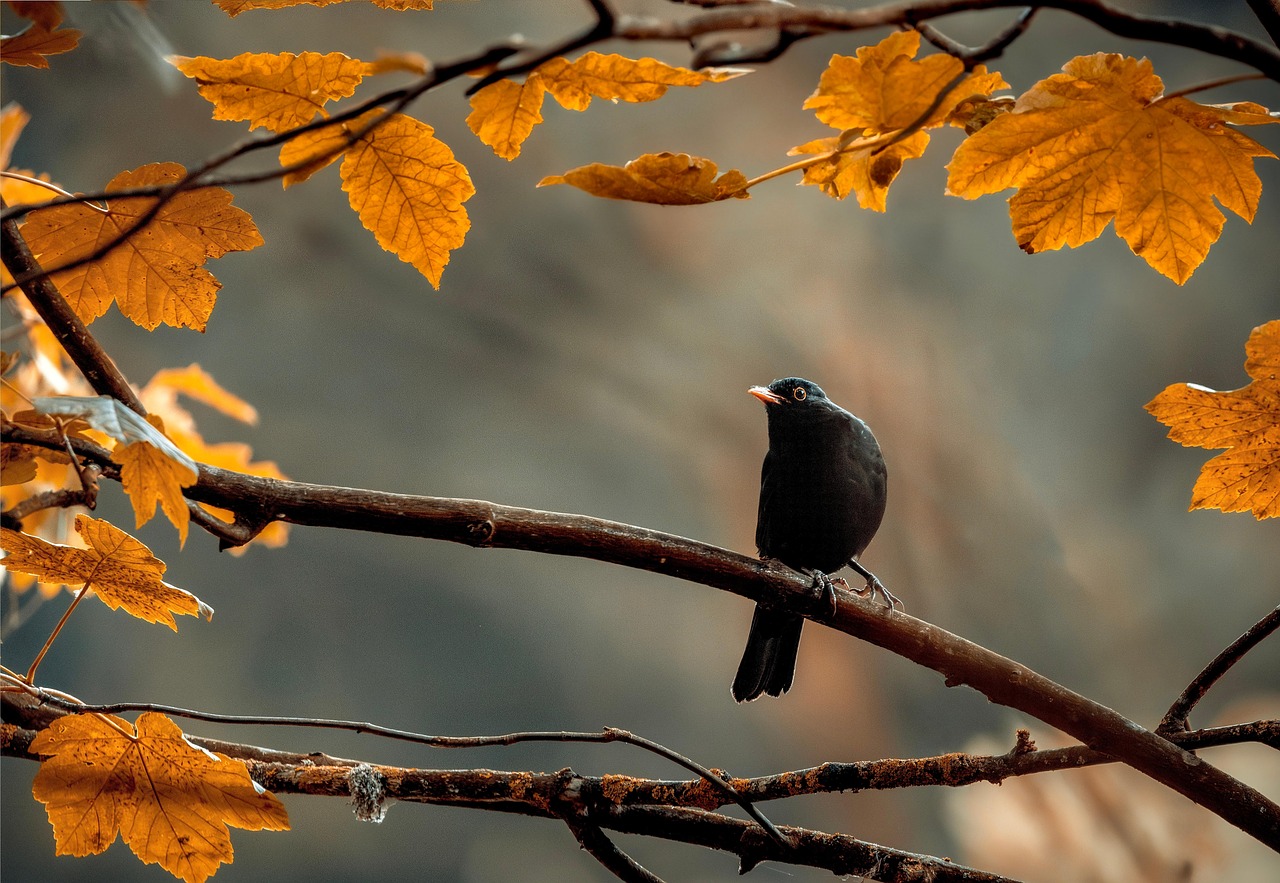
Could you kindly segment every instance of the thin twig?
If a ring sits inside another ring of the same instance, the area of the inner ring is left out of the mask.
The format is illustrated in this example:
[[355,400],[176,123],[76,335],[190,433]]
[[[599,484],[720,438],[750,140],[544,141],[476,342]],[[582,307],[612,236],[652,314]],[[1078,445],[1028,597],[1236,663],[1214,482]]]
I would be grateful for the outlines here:
[[1245,74],[1220,78],[1204,83],[1194,85],[1163,95],[1165,99],[1180,97],[1241,82],[1252,81],[1266,79],[1265,75],[1258,73],[1253,74]]
[[1173,732],[1184,731],[1190,729],[1188,720],[1190,713],[1211,687],[1248,652],[1280,627],[1280,606],[1277,606],[1215,657],[1188,685],[1166,713],[1155,732],[1163,735]]
[[[36,177],[23,174],[10,170],[0,171],[0,176],[20,181],[49,190],[62,196],[80,202],[80,198],[61,187],[51,182]],[[83,204],[102,213],[107,213],[109,209],[94,202],[85,200]]]
[[[383,93],[331,117],[314,121],[283,133],[247,140],[210,159],[172,183],[56,199],[43,203],[7,208],[0,217],[9,220],[38,209],[72,203],[154,196],[155,201],[131,226],[84,255],[53,268],[38,269],[22,274],[14,273],[15,282],[3,287],[1,291],[99,260],[126,242],[151,223],[167,204],[183,192],[211,187],[227,187],[268,182],[310,167],[325,158],[340,153],[427,91],[478,68],[484,67],[509,56],[513,50],[508,46],[496,46],[458,62],[434,68],[413,85]],[[317,130],[343,124],[382,104],[387,106],[387,113],[346,134],[341,145],[335,145],[323,155],[308,157],[290,165],[263,172],[223,178],[207,177],[213,172],[234,160],[253,152],[275,146]]]
[[566,814],[564,821],[582,848],[598,861],[601,865],[619,879],[628,883],[664,883],[663,880],[645,868],[616,846],[613,842],[596,824]]
[[280,726],[344,730],[438,748],[452,749],[503,746],[532,742],[622,743],[632,745],[665,758],[697,775],[753,817],[770,836],[785,845],[787,840],[770,821],[729,783],[714,771],[661,744],[621,729],[609,727],[600,732],[538,731],[520,732],[491,736],[434,736],[386,727],[371,723],[328,719],[231,715],[221,714],[150,703],[119,703],[91,705],[41,693],[40,697],[55,706],[69,711],[114,714],[141,711],[153,711],[172,716],[215,723],[262,726]]
[[592,26],[577,36],[535,53],[525,60],[511,65],[505,68],[497,68],[479,80],[465,91],[465,95],[469,97],[492,83],[531,71],[549,60],[610,38],[614,35],[617,18],[610,6],[603,0],[586,0],[597,18]]

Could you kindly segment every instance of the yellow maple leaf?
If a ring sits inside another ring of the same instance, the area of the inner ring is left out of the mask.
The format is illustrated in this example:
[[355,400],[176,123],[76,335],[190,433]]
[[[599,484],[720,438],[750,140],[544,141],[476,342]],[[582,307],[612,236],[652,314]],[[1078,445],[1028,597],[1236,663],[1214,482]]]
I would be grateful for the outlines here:
[[568,184],[596,196],[664,205],[693,205],[733,198],[750,198],[745,188],[747,180],[739,170],[728,170],[717,178],[717,165],[711,160],[686,154],[661,153],[643,155],[621,167],[597,163],[573,169],[562,175],[545,177],[538,183],[539,187],[557,184]]
[[[201,265],[209,258],[219,257],[227,252],[249,250],[264,243],[249,214],[231,205],[232,194],[221,188],[206,188],[179,194],[163,207],[157,217],[105,257],[70,270],[52,273],[52,277],[73,309],[87,324],[103,314],[114,299],[123,314],[150,331],[162,323],[204,330],[221,284]],[[133,229],[155,200],[142,197],[111,199],[106,213],[78,203],[31,211],[22,229],[33,251],[47,268],[87,256],[123,232]],[[107,186],[106,191],[172,183],[186,174],[182,166],[174,163],[157,163],[120,173]]]
[[[918,61],[913,60],[919,49],[921,35],[916,31],[899,31],[891,34],[875,46],[860,48],[854,57],[833,55],[819,82],[818,88],[804,104],[804,109],[813,109],[819,121],[838,129],[862,129],[868,133],[886,133],[905,128],[918,120],[943,88],[965,69],[961,61],[947,54],[930,55]],[[920,124],[922,128],[933,128],[943,124],[953,108],[963,100],[976,94],[983,95],[1007,86],[1000,75],[978,65]]]
[[[176,401],[179,393],[190,395],[243,422],[256,422],[257,413],[252,407],[224,389],[196,364],[184,369],[167,369],[157,373],[139,393],[149,412],[163,416],[166,436],[194,461],[247,474],[283,480],[287,478],[273,461],[253,461],[251,446],[238,442],[206,443],[197,430],[192,415]],[[275,520],[250,541],[273,548],[286,545],[289,525]],[[204,510],[229,523],[236,517],[233,512],[202,504]],[[247,551],[248,544],[231,549],[232,555],[240,555]]]
[[23,129],[30,119],[30,114],[15,102],[10,102],[0,112],[0,169],[8,168],[13,148]]
[[190,513],[181,489],[197,483],[198,474],[187,466],[167,456],[158,449],[144,441],[117,447],[112,453],[112,460],[121,466],[121,485],[129,496],[135,513],[136,527],[140,528],[153,517],[157,503],[179,532],[180,544],[184,544],[188,533]]
[[93,714],[72,714],[54,721],[32,741],[31,751],[44,756],[33,784],[33,797],[46,805],[58,855],[86,856],[103,852],[120,836],[143,863],[155,863],[187,883],[201,883],[234,858],[228,826],[251,830],[289,830],[285,806],[251,779],[243,762],[194,746],[171,720],[159,713],[145,712],[134,725],[119,717]]
[[286,52],[277,54],[244,53],[229,59],[171,56],[169,60],[185,75],[196,80],[200,94],[215,106],[214,119],[250,121],[250,131],[262,125],[274,132],[283,132],[307,123],[323,110],[326,102],[351,96],[366,73],[369,66],[340,52],[325,54],[307,51],[297,55]]
[[174,614],[212,617],[214,610],[190,593],[161,581],[167,566],[142,543],[105,521],[77,514],[74,527],[88,545],[88,549],[50,543],[36,537],[6,528],[0,528],[0,547],[9,554],[0,563],[9,570],[33,575],[42,582],[75,585],[91,583],[96,595],[112,610],[123,608],[128,613],[148,622],[164,624],[177,631]]
[[17,66],[26,66],[40,68],[49,68],[46,56],[63,53],[75,49],[81,35],[80,31],[73,29],[52,29],[37,21],[18,34],[0,39],[0,61]]
[[827,161],[807,167],[803,173],[802,184],[818,186],[826,194],[841,200],[855,192],[862,208],[883,212],[887,210],[887,190],[900,171],[905,160],[922,156],[929,142],[928,134],[919,130],[881,150],[877,149],[883,138],[860,139],[866,145],[859,147],[857,142],[841,147],[839,137],[821,139],[793,148],[788,154],[831,154]]
[[[395,113],[348,148],[340,168],[344,191],[365,227],[372,232],[380,245],[417,269],[438,289],[443,270],[453,249],[460,247],[471,224],[462,204],[476,192],[468,172],[445,143],[435,138],[431,127],[405,115]],[[385,112],[376,109],[347,124],[354,132]]]
[[254,407],[224,388],[206,371],[194,363],[184,368],[162,369],[153,376],[141,394],[145,402],[149,393],[156,393],[162,388],[175,393],[181,393],[202,402],[226,415],[243,423],[256,424],[259,415]]
[[[803,164],[803,184],[818,186],[825,194],[842,199],[855,192],[862,208],[885,212],[888,189],[906,161],[923,155],[931,139],[923,129],[943,126],[960,103],[981,98],[1006,85],[1000,75],[978,65],[930,110],[939,93],[965,71],[961,61],[943,53],[915,61],[921,38],[917,31],[893,32],[876,46],[859,48],[855,56],[833,55],[814,93],[805,101],[804,108],[813,110],[820,121],[842,131],[842,135],[810,142],[792,149],[789,154],[817,154],[817,161]],[[918,129],[903,137],[903,133],[912,125]]]
[[549,92],[566,110],[585,111],[595,96],[611,101],[648,102],[661,98],[671,86],[694,87],[709,83],[720,83],[749,72],[743,69],[711,68],[696,71],[668,65],[651,58],[631,59],[620,55],[589,52],[572,62],[562,57],[553,58],[531,71],[522,85],[501,79],[476,92],[471,99],[472,112],[467,118],[468,125],[477,136],[500,156],[509,160],[519,155],[523,142],[542,120],[541,109],[545,94]]
[[1020,247],[1030,253],[1083,244],[1097,237],[1114,218],[1116,233],[1155,269],[1180,284],[1187,280],[1219,236],[1225,219],[1213,200],[1251,222],[1262,190],[1251,158],[1275,156],[1268,150],[1226,124],[1280,123],[1256,104],[1251,111],[1197,104],[1183,97],[1160,98],[1163,87],[1148,61],[1101,53],[1075,58],[1064,67],[1064,72],[1043,80],[1018,99],[1012,112],[999,115],[960,145],[949,165],[948,192],[966,199],[1017,187],[1009,202],[1014,236]]
[[1259,519],[1280,516],[1280,319],[1255,328],[1245,346],[1247,357],[1245,367],[1252,381],[1247,387],[1223,393],[1188,383],[1170,385],[1145,406],[1148,411],[1169,429],[1168,437],[1185,446],[1228,450],[1207,462],[1194,486],[1190,509],[1217,508],[1225,512],[1250,511]]

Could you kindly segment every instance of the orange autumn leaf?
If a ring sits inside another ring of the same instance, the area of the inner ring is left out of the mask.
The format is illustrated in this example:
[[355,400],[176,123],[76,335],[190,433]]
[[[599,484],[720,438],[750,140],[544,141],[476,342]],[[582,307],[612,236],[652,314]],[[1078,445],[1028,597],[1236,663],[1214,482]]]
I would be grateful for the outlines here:
[[[378,126],[362,136],[346,151],[340,170],[344,190],[365,227],[372,232],[380,245],[417,269],[437,288],[451,251],[461,246],[471,223],[462,204],[476,192],[468,172],[445,143],[435,138],[431,127],[405,115],[393,114]],[[374,110],[345,125],[356,132],[385,111]]]
[[20,33],[0,40],[0,61],[17,66],[26,66],[40,68],[49,68],[46,56],[68,52],[76,47],[81,35],[80,31],[73,29],[51,29],[38,22],[34,22]]
[[199,94],[215,105],[214,120],[248,120],[251,130],[263,126],[275,132],[283,132],[305,124],[323,112],[326,102],[351,96],[366,73],[368,66],[339,52],[324,55],[315,52],[285,53],[275,54],[244,53],[231,59],[173,56],[168,60],[185,75],[197,81]]
[[374,61],[366,64],[365,74],[370,76],[396,72],[405,72],[420,76],[426,74],[432,67],[431,62],[421,53],[409,51],[395,52],[380,50],[377,54]]
[[5,443],[0,448],[0,485],[7,486],[19,485],[31,481],[36,478],[37,470],[35,455],[38,449],[30,446]]
[[[804,109],[813,109],[821,122],[838,129],[862,129],[869,133],[886,133],[905,128],[918,120],[943,88],[964,69],[961,61],[949,55],[935,54],[915,62],[914,57],[919,50],[920,34],[916,31],[899,31],[891,34],[875,46],[858,49],[855,57],[833,55],[816,91],[805,101]],[[932,128],[942,125],[955,106],[975,94],[988,95],[996,89],[1008,86],[999,75],[979,64],[923,121],[921,128]]]
[[709,83],[721,83],[750,72],[744,69],[709,68],[697,71],[667,65],[652,58],[631,59],[620,55],[589,52],[572,62],[564,58],[552,59],[537,68],[535,72],[546,88],[564,108],[581,111],[587,109],[593,97],[614,101],[647,102],[661,98],[671,86],[694,87]]
[[33,797],[46,805],[58,855],[84,856],[102,853],[120,836],[143,863],[154,863],[188,883],[201,883],[234,858],[228,826],[249,830],[289,830],[285,806],[251,779],[244,762],[194,746],[174,723],[162,714],[146,711],[134,724],[113,715],[75,714],[56,719],[31,742],[31,751],[44,757],[33,783]]
[[861,207],[882,212],[886,211],[888,189],[899,173],[905,160],[922,156],[929,142],[928,133],[918,131],[878,152],[878,146],[884,138],[860,139],[846,146],[840,146],[840,138],[822,139],[793,148],[788,154],[831,154],[827,160],[808,167],[803,172],[802,183],[817,186],[826,194],[841,200],[855,192]]
[[[233,251],[246,251],[264,243],[249,214],[231,205],[232,194],[221,188],[205,188],[180,193],[163,206],[156,218],[103,258],[67,271],[52,273],[52,278],[81,319],[87,323],[102,315],[114,299],[123,314],[150,331],[161,323],[204,330],[221,284],[202,266],[206,260]],[[134,229],[142,215],[155,203],[152,197],[110,199],[106,213],[79,203],[32,211],[21,228],[31,248],[47,268],[87,256],[122,233]],[[157,163],[120,173],[107,186],[106,191],[172,183],[186,174],[182,166],[174,163]]]
[[355,121],[326,126],[293,137],[282,145],[279,158],[282,168],[288,168],[304,162],[297,170],[288,172],[282,179],[283,190],[307,180],[316,173],[342,157],[344,152],[351,144],[350,134],[360,130]]
[[75,585],[91,583],[96,595],[112,610],[123,608],[127,613],[148,622],[164,624],[177,631],[174,614],[212,617],[214,610],[190,593],[161,581],[167,567],[142,543],[105,521],[77,514],[74,528],[87,543],[88,549],[50,543],[33,536],[6,528],[0,528],[0,548],[9,553],[0,563],[9,570],[33,575],[42,582]]
[[30,119],[30,114],[15,102],[10,102],[0,112],[0,169],[8,169],[13,148],[23,129]]
[[711,160],[686,154],[661,153],[644,155],[620,167],[597,163],[570,170],[563,175],[545,177],[538,183],[539,187],[557,184],[569,184],[595,196],[664,205],[693,205],[733,198],[747,199],[749,195],[745,188],[747,180],[739,170],[728,170],[717,178],[717,165]]
[[[875,46],[860,48],[854,56],[833,55],[814,92],[803,106],[814,111],[820,122],[841,130],[843,134],[794,147],[788,154],[817,154],[818,160],[804,166],[802,184],[818,186],[825,194],[841,200],[855,192],[862,208],[885,212],[888,189],[906,161],[923,155],[931,139],[923,129],[941,127],[960,103],[989,95],[994,90],[1007,85],[998,73],[990,73],[981,64],[947,94],[939,104],[924,116],[941,91],[965,70],[962,63],[950,55],[938,54],[915,60],[921,41],[917,31],[900,31],[891,34]],[[905,137],[901,134],[914,124],[918,129]]]
[[1258,105],[1218,107],[1198,104],[1183,97],[1160,98],[1164,86],[1148,61],[1101,53],[1072,59],[1059,74],[1038,83],[1018,99],[1012,112],[998,115],[959,146],[949,166],[948,192],[966,199],[1017,187],[1009,202],[1014,237],[1028,254],[1082,244],[1096,238],[1114,218],[1116,233],[1154,268],[1181,285],[1192,275],[1218,237],[1226,219],[1213,200],[1251,222],[1262,190],[1251,159],[1275,154],[1229,126],[1280,122]]
[[185,544],[188,532],[190,515],[182,489],[195,484],[199,474],[187,466],[167,456],[157,448],[145,442],[134,443],[116,448],[112,453],[112,460],[121,466],[121,483],[133,506],[137,528],[141,527],[153,517],[157,503],[179,533],[181,544]]
[[475,93],[470,100],[472,111],[465,120],[471,130],[499,156],[510,161],[519,156],[523,143],[537,125],[543,122],[541,111],[545,90],[543,82],[536,72],[530,74],[523,84],[508,80],[498,80]]
[[511,160],[519,155],[523,142],[543,119],[540,111],[545,94],[549,92],[565,109],[586,111],[593,98],[636,103],[653,101],[663,96],[671,86],[695,87],[708,83],[723,82],[749,72],[741,69],[711,68],[697,71],[667,65],[652,58],[631,59],[620,55],[589,52],[572,62],[562,57],[551,59],[530,72],[522,85],[502,79],[478,91],[471,99],[472,112],[467,118],[468,127],[501,157]]
[[194,363],[184,368],[161,369],[152,377],[142,395],[145,401],[147,391],[163,387],[197,400],[234,419],[247,424],[256,424],[258,417],[256,409],[247,402],[225,389],[206,371]]
[[1169,427],[1168,437],[1185,446],[1228,450],[1205,463],[1193,489],[1190,509],[1216,508],[1226,512],[1251,511],[1257,519],[1280,517],[1280,319],[1255,328],[1246,345],[1246,371],[1253,381],[1247,387],[1223,393],[1192,384],[1172,384],[1145,406],[1158,421]]

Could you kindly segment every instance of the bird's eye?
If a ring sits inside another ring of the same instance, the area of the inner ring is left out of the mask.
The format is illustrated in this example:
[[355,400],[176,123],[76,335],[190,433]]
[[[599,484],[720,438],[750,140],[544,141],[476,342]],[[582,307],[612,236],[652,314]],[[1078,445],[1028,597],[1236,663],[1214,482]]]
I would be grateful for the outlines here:
[[792,397],[795,401],[799,402],[804,401],[807,397],[807,391],[802,387],[798,386],[793,389]]

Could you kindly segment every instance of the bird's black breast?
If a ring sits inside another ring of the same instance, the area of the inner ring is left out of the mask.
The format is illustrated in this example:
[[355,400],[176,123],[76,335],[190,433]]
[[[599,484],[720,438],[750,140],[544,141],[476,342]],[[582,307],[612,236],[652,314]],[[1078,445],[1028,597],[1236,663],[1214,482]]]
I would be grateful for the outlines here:
[[818,414],[805,413],[804,419],[770,419],[770,447],[763,464],[756,539],[759,552],[793,567],[836,572],[867,547],[879,526],[885,510],[887,486],[886,471],[880,449],[869,428],[855,416],[834,405]]

